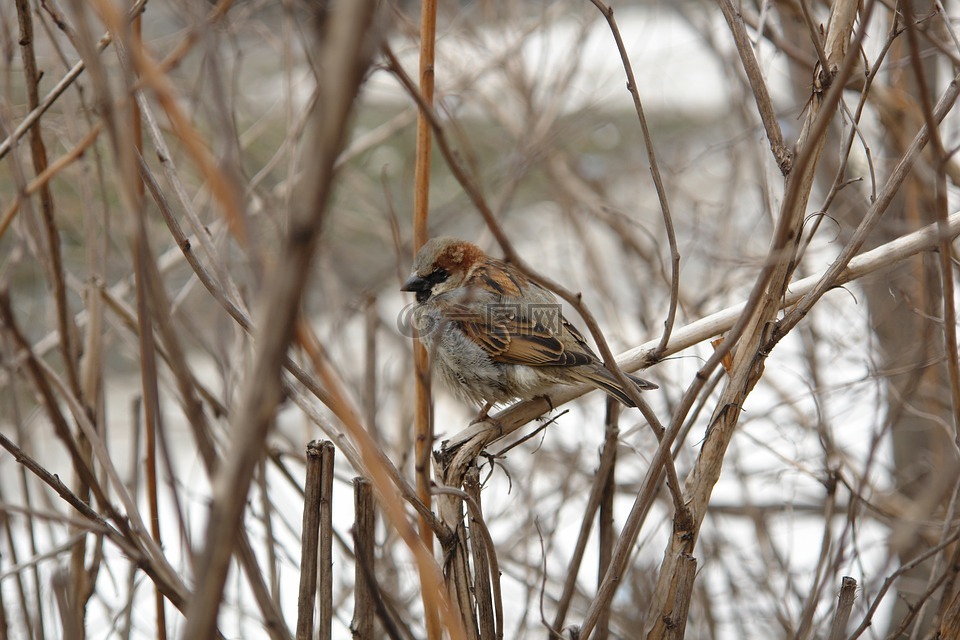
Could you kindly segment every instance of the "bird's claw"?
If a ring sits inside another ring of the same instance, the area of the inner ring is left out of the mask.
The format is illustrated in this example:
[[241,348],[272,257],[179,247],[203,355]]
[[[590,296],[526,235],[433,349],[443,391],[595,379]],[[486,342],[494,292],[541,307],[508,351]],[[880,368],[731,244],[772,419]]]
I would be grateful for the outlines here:
[[502,424],[498,419],[490,417],[489,412],[493,405],[492,403],[488,403],[481,408],[478,414],[469,424],[473,425],[481,423],[487,423],[492,425],[497,428],[501,428]]
[[471,425],[481,423],[489,420],[489,411],[493,405],[492,403],[488,403],[480,408],[479,412],[475,418],[470,422]]
[[545,394],[541,394],[543,395],[535,396],[535,398],[540,398],[544,400],[547,404],[549,408],[548,413],[553,412],[556,408],[553,403],[549,395]]

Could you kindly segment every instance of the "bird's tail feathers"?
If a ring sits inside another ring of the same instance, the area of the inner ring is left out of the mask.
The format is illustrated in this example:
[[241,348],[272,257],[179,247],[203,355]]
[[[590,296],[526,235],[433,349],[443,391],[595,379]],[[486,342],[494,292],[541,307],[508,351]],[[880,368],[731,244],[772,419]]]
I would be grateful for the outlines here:
[[659,385],[629,373],[624,374],[631,380],[642,390],[654,390],[659,388]]
[[[589,381],[628,407],[636,407],[636,404],[628,395],[613,375],[605,368],[600,366],[588,376]],[[625,372],[626,377],[634,382],[640,391],[659,389],[658,385],[646,380]]]

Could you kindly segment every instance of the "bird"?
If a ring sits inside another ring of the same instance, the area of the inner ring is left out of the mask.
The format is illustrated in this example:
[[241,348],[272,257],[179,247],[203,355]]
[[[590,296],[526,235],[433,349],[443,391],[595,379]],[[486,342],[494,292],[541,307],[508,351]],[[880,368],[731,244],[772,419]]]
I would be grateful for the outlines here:
[[[487,418],[487,412],[495,405],[542,396],[552,405],[546,391],[554,385],[586,383],[605,392],[628,407],[636,407],[635,402],[587,343],[580,331],[563,316],[561,306],[555,295],[523,274],[512,265],[488,255],[475,244],[454,237],[435,237],[424,244],[416,254],[411,275],[401,286],[402,291],[414,293],[416,301],[412,314],[418,337],[430,355],[431,370],[460,400],[482,406],[476,422]],[[633,375],[625,374],[637,390],[657,390],[658,385]]]

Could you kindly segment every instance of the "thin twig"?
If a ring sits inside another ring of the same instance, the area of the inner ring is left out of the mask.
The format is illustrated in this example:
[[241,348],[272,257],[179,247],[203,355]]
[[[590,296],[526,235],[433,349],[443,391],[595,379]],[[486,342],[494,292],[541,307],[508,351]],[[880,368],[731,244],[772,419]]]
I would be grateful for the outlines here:
[[98,123],[91,128],[75,146],[52,163],[48,164],[44,170],[28,182],[22,192],[15,195],[0,219],[0,239],[4,235],[19,210],[22,196],[28,196],[44,188],[50,180],[81,156],[96,140],[102,129],[102,125]]
[[[47,94],[24,118],[20,123],[0,144],[0,160],[16,145],[18,140],[34,126],[44,114],[76,80],[86,68],[84,61],[80,60],[74,64],[64,76]],[[96,46],[96,51],[100,54],[112,41],[111,33],[107,32],[99,40]],[[137,0],[128,12],[128,16],[132,16],[141,12],[147,0]]]
[[836,483],[831,483],[828,487],[828,492],[825,502],[823,517],[824,524],[821,536],[820,550],[815,572],[813,578],[813,586],[810,590],[803,607],[797,632],[795,637],[799,640],[806,638],[812,629],[814,617],[822,588],[827,582],[827,574],[826,567],[831,546],[834,542],[833,535],[832,522],[836,507]]
[[[44,181],[39,188],[40,210],[46,233],[49,256],[50,279],[54,294],[58,330],[60,334],[61,352],[68,381],[74,394],[82,398],[77,369],[77,359],[71,335],[76,329],[69,324],[72,319],[67,302],[62,253],[60,243],[60,233],[55,221],[54,199],[48,183]],[[17,12],[20,29],[20,40],[29,108],[34,110],[39,104],[38,88],[40,80],[34,53],[31,7],[27,0],[16,0]],[[30,145],[34,171],[39,177],[48,167],[47,154],[39,121],[30,131]]]
[[613,8],[598,0],[591,0],[604,16],[614,37],[627,78],[627,88],[632,97],[641,128],[647,152],[649,166],[659,201],[671,257],[671,296],[663,331],[655,355],[664,352],[674,328],[679,300],[680,276],[680,257],[673,220],[655,152],[652,139],[642,105],[638,86],[626,48],[613,14]]
[[[608,449],[612,450],[611,465],[602,484],[599,503],[598,526],[598,588],[610,565],[615,537],[614,507],[613,503],[616,490],[616,453],[619,437],[619,404],[608,398],[605,431],[604,449],[601,459]],[[597,624],[595,640],[607,640],[609,636],[610,613],[609,609],[602,612]]]
[[800,9],[805,23],[809,31],[811,41],[817,54],[819,63],[823,69],[829,69],[829,64],[828,55],[826,51],[822,40],[823,32],[822,26],[818,27],[814,22],[808,4],[808,0],[799,0]]
[[[797,235],[813,182],[813,172],[820,154],[828,124],[841,96],[845,79],[851,73],[855,57],[847,48],[856,12],[856,3],[834,4],[834,17],[839,16],[828,35],[829,50],[838,70],[824,79],[830,86],[811,109],[800,137],[800,148],[793,170],[787,178],[784,197],[766,261],[757,276],[743,315],[700,371],[682,398],[626,521],[614,552],[614,558],[595,599],[587,612],[581,630],[584,639],[590,638],[600,613],[612,599],[626,569],[645,509],[645,502],[652,494],[651,479],[659,476],[661,464],[669,458],[664,447],[672,444],[697,396],[712,372],[736,343],[740,343],[728,385],[721,394],[700,455],[686,485],[685,510],[674,515],[674,530],[663,558],[652,609],[649,613],[653,626],[647,632],[653,637],[663,633],[678,612],[673,607],[689,603],[675,592],[687,570],[684,557],[692,553],[709,498],[718,479],[724,454],[739,418],[742,404],[762,373],[766,351],[758,350],[766,327],[776,313],[794,268],[788,246]],[[865,32],[861,27],[853,45],[855,51]]]
[[[180,104],[179,97],[163,64],[155,61],[146,49],[127,46],[126,50],[130,55],[133,68],[137,73],[143,86],[150,88],[170,120],[174,130],[190,156],[208,181],[210,191],[219,203],[231,231],[243,247],[249,244],[249,234],[246,227],[246,220],[237,190],[224,171],[220,169],[211,150],[203,143],[204,138],[197,131],[192,120]],[[96,0],[100,15],[110,30],[116,35],[125,33],[123,16],[115,6],[105,0]]]
[[0,432],[0,445],[14,456],[15,460],[26,467],[32,473],[56,492],[61,498],[82,515],[100,527],[107,537],[130,558],[138,561],[142,570],[157,584],[161,585],[165,596],[181,611],[185,610],[188,594],[186,587],[179,581],[174,582],[166,580],[167,571],[159,572],[148,554],[128,536],[114,528],[98,513],[66,487],[56,475],[52,474],[4,435]]
[[[212,477],[220,466],[220,458],[214,442],[212,430],[197,392],[199,385],[186,364],[187,358],[168,313],[158,313],[153,316],[169,355],[161,352],[174,375],[180,392],[179,396],[184,412],[193,431],[200,455],[208,474]],[[280,640],[290,636],[276,600],[270,597],[270,590],[259,567],[248,532],[242,528],[239,532],[237,555],[264,618],[266,629],[274,640]],[[195,256],[190,250],[190,242],[183,234],[168,208],[159,187],[143,161],[142,157],[138,157],[140,176],[150,191],[167,223],[168,227],[187,259],[204,280],[205,271],[195,263]],[[149,284],[149,297],[154,300],[154,308],[166,310],[170,308],[155,261],[149,255],[149,246],[144,241],[140,244],[148,254],[142,263],[145,269],[145,282]],[[222,297],[218,298],[224,306],[242,316],[242,312]],[[210,282],[208,289],[219,292],[218,288]],[[203,397],[209,401],[209,393]]]
[[732,34],[743,68],[751,87],[761,120],[765,129],[771,150],[782,174],[786,175],[791,171],[793,156],[784,141],[776,111],[773,106],[772,99],[754,50],[746,31],[743,18],[739,10],[733,6],[732,0],[718,0],[720,8]]
[[[248,333],[256,332],[254,322],[232,297],[227,295],[200,261],[192,248],[194,243],[182,230],[154,176],[141,158],[139,162],[142,176],[181,252],[201,282],[226,312]],[[328,421],[319,418],[319,414],[308,405],[302,389],[284,382],[284,394],[290,396],[329,437],[333,438],[355,468],[364,467],[359,454],[330,427]],[[417,509],[418,514],[425,518],[436,533],[442,533],[445,527],[419,498],[415,490],[387,457],[381,455],[380,462],[386,468],[393,482],[400,491],[404,499]],[[329,404],[330,398],[320,383],[288,355],[283,366],[316,398],[325,404]],[[206,437],[198,437],[202,447]],[[174,365],[178,360],[174,358],[170,363]],[[202,430],[197,436],[203,436]],[[145,115],[150,112],[144,110]]]
[[[827,291],[847,281],[838,278],[856,260],[871,255],[877,256],[876,250],[857,255],[865,241],[891,203],[925,147],[929,138],[929,130],[925,125],[917,134],[891,173],[884,188],[864,216],[853,235],[829,269],[822,274],[815,286],[809,288],[793,309],[778,323],[777,335],[783,336],[792,329]],[[928,239],[932,236],[936,243],[923,250],[939,248],[943,237],[952,238],[957,236],[956,230],[951,223],[957,219],[956,213],[948,217],[945,226],[939,222],[879,247],[901,247],[908,238],[913,242],[918,241],[921,236]],[[960,74],[951,81],[934,110],[935,119],[939,122],[949,113],[960,94]],[[800,283],[791,283],[791,290]],[[807,278],[800,282],[806,283],[811,278]]]
[[611,432],[608,431],[594,476],[590,491],[581,521],[580,530],[566,569],[563,587],[557,603],[552,627],[559,630],[563,628],[566,616],[574,595],[582,561],[591,533],[596,513],[603,497],[605,488],[612,475],[616,453],[617,441],[615,437],[611,440]]

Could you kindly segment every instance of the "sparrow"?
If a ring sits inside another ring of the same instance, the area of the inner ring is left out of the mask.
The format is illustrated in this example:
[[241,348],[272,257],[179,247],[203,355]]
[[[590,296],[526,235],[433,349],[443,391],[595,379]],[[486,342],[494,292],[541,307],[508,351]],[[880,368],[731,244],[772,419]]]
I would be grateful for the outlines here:
[[[578,330],[562,315],[561,306],[554,294],[528,278],[511,265],[487,255],[476,245],[456,238],[438,237],[427,242],[417,253],[411,275],[400,290],[415,293],[416,301],[413,317],[418,336],[430,353],[432,372],[460,399],[482,406],[478,420],[484,419],[492,406],[514,400],[546,396],[546,390],[556,384],[586,383],[604,391],[628,407],[636,406],[614,375],[606,368]],[[657,389],[658,385],[638,377],[626,374],[639,391]]]

